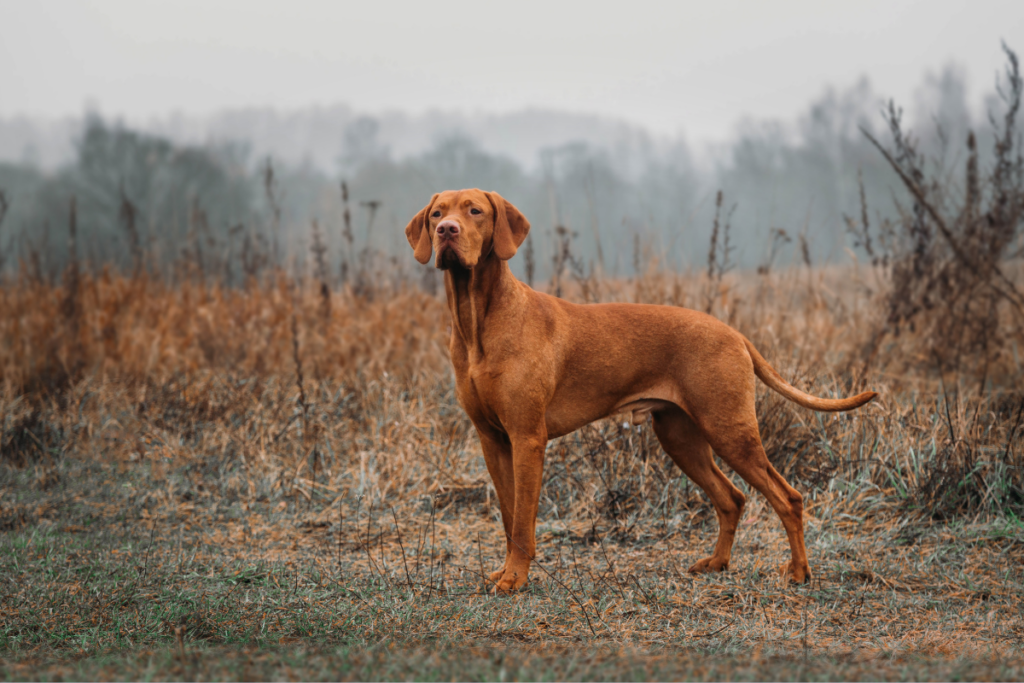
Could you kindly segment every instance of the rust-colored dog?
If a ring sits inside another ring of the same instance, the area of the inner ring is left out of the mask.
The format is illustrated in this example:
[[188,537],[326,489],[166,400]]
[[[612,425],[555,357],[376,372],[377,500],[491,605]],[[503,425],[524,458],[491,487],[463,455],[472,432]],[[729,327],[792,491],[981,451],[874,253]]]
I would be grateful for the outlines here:
[[535,530],[546,442],[611,414],[629,412],[637,425],[650,413],[658,440],[684,473],[708,494],[717,513],[721,531],[713,554],[690,568],[691,573],[727,569],[745,497],[713,462],[712,450],[766,497],[783,522],[791,547],[791,561],[782,567],[783,575],[801,583],[811,578],[803,536],[802,497],[770,464],[761,444],[755,410],[755,375],[785,398],[817,411],[847,411],[871,401],[877,394],[870,391],[842,400],[818,399],[786,383],[743,335],[707,314],[675,307],[633,304],[574,304],[533,290],[513,277],[508,264],[531,227],[520,211],[496,193],[474,189],[439,193],[409,222],[405,233],[419,263],[427,264],[433,251],[436,267],[445,270],[445,287],[452,320],[450,351],[459,399],[478,431],[486,463],[498,496],[508,546],[504,566],[490,576],[500,591],[513,591],[525,584],[535,551]]

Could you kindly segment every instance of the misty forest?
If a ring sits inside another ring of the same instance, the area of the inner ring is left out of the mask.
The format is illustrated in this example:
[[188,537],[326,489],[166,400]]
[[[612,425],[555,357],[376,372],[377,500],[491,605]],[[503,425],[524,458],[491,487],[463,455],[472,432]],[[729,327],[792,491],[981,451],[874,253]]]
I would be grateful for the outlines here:
[[[356,258],[402,256],[404,225],[435,191],[472,186],[497,191],[520,207],[533,223],[534,277],[545,279],[568,267],[626,277],[656,256],[660,265],[680,269],[703,265],[719,192],[723,192],[723,217],[731,226],[730,264],[747,269],[795,262],[846,263],[857,248],[845,217],[861,214],[863,196],[873,217],[895,217],[908,199],[897,176],[863,133],[885,138],[887,103],[863,80],[848,88],[827,90],[795,121],[741,121],[731,142],[697,150],[681,139],[663,140],[628,124],[590,116],[541,111],[473,117],[441,113],[363,116],[344,106],[295,111],[237,110],[203,118],[175,116],[134,127],[93,114],[69,121],[0,120],[0,184],[9,206],[0,237],[7,268],[29,263],[52,281],[65,265],[69,200],[75,196],[81,255],[94,265],[130,266],[134,249],[154,255],[153,268],[173,262],[187,251],[202,250],[234,285],[261,259],[276,259],[275,265],[303,269],[315,239],[325,246],[335,273]],[[993,130],[988,117],[1002,117],[1005,105],[994,89],[979,102],[968,102],[963,74],[949,66],[924,78],[912,103],[900,103],[895,115],[915,137],[920,152],[943,173],[953,172],[966,160],[968,131],[976,131],[982,164],[991,153]],[[518,276],[527,277],[523,262],[512,262]],[[560,256],[571,241],[572,263]],[[131,206],[131,227],[125,222],[124,206]]]

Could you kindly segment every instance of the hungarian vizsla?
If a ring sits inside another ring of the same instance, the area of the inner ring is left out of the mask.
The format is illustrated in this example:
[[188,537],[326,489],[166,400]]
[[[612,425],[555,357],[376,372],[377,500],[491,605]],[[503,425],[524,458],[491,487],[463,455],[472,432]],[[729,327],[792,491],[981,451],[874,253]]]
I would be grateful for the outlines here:
[[800,391],[784,381],[742,334],[705,313],[669,306],[614,303],[579,305],[536,291],[514,278],[507,263],[527,236],[530,224],[520,211],[496,193],[472,189],[439,193],[409,222],[405,232],[417,260],[442,269],[453,326],[449,346],[458,399],[477,429],[485,461],[497,492],[508,549],[503,567],[489,576],[499,592],[512,592],[525,584],[535,551],[535,530],[546,442],[604,417],[629,412],[637,425],[650,414],[658,441],[686,475],[707,493],[716,511],[721,529],[713,554],[690,567],[692,573],[727,569],[745,497],[715,464],[712,450],[769,501],[784,525],[791,547],[791,560],[782,567],[783,576],[800,583],[811,578],[803,535],[802,498],[770,464],[762,447],[755,410],[755,376],[784,397],[800,405],[817,411],[845,411],[864,405],[878,395],[869,391],[847,399],[821,399]]

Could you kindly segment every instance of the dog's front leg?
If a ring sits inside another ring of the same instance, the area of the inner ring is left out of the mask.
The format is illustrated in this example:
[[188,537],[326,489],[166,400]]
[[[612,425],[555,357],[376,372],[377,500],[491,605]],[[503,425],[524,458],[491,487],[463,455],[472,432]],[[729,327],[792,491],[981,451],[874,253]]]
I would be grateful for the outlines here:
[[506,434],[496,432],[489,427],[477,425],[477,429],[486,465],[493,482],[497,494],[506,542],[506,558],[500,569],[489,575],[489,580],[496,584],[500,581],[507,565],[512,549],[512,537],[514,521],[515,491],[512,448]]
[[535,529],[543,471],[543,461],[547,439],[545,431],[539,433],[521,434],[510,434],[514,480],[514,500],[513,521],[509,551],[503,575],[497,586],[497,591],[510,592],[522,587],[526,583],[531,563],[535,556]]

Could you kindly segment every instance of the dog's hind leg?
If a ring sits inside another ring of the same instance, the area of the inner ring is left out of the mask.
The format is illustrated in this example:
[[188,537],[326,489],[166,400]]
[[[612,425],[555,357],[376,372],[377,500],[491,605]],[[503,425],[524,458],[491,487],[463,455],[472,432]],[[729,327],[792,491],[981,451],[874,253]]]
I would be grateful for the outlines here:
[[688,570],[693,573],[726,570],[728,566],[736,532],[746,498],[717,466],[713,459],[711,447],[691,418],[680,408],[672,406],[654,412],[654,430],[662,446],[687,476],[708,495],[716,511],[720,527],[718,539],[712,556],[700,560]]
[[790,541],[792,560],[781,568],[782,575],[797,583],[809,581],[811,577],[804,540],[802,496],[777,472],[768,460],[761,442],[752,397],[748,405],[718,406],[722,410],[710,413],[711,417],[708,423],[700,422],[702,430],[717,455],[754,488],[765,496],[782,521]]

